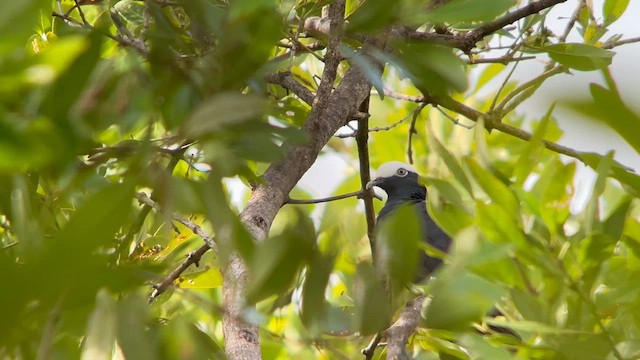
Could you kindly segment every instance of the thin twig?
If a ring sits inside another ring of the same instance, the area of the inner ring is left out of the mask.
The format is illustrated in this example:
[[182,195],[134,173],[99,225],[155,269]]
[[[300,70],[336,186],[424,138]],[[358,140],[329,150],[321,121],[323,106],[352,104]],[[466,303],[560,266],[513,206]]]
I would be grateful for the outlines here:
[[412,116],[412,120],[408,132],[408,139],[407,154],[409,163],[413,165],[413,158],[412,143],[413,135],[417,133],[415,126],[419,115],[426,105],[426,104],[422,103],[413,111]]
[[585,6],[584,0],[579,0],[577,6],[572,15],[567,23],[564,31],[560,37],[558,38],[558,42],[560,43],[564,43],[569,35],[575,24],[580,14],[582,7]]
[[508,64],[512,62],[518,62],[520,61],[536,59],[536,56],[528,56],[514,57],[511,55],[506,55],[501,57],[495,58],[480,58],[476,59],[471,57],[464,62],[471,65],[491,63]]
[[[201,237],[206,244],[215,251],[217,251],[217,246],[213,237],[212,237],[207,233],[198,225],[191,221],[175,214],[171,214],[172,219],[180,223],[189,229],[195,234]],[[136,193],[136,199],[141,203],[152,208],[160,213],[162,210],[159,204],[157,203],[144,193]]]
[[566,71],[566,68],[562,66],[555,66],[544,72],[538,76],[518,86],[504,97],[495,107],[493,111],[502,117],[514,109],[519,104],[531,95],[524,97],[520,97],[521,94],[526,94],[526,90],[537,89],[548,78]]
[[451,116],[444,111],[441,107],[435,105],[435,109],[439,111],[444,117],[450,120],[453,124],[464,128],[469,130],[474,128],[474,126],[472,125],[466,125],[461,123],[458,119]]
[[382,338],[382,334],[378,332],[365,348],[361,350],[361,354],[365,356],[365,360],[371,360],[375,354],[375,351]]
[[[353,197],[357,197],[359,199],[363,198],[364,190],[360,190],[358,191],[352,192],[340,195],[323,198],[317,199],[293,199],[289,198],[286,202],[286,204],[315,204],[329,202]],[[382,200],[381,196],[375,195],[376,199]]]
[[[135,221],[125,236],[117,247],[118,261],[124,256],[125,256],[134,237],[141,229],[146,218],[152,209],[152,205],[145,205],[140,211]],[[173,155],[166,167],[166,173],[171,174],[178,163],[182,159],[183,155],[186,150],[186,144],[190,144],[190,141],[185,141]],[[154,199],[156,193],[152,193],[150,201]]]
[[[367,132],[376,132],[387,131],[392,129],[398,126],[414,115],[415,109],[413,111],[398,121],[387,126],[383,127],[379,127],[369,128]],[[358,129],[353,127],[349,126],[354,132],[347,134],[338,134],[334,137],[341,138],[347,138],[356,137]],[[424,107],[426,105],[422,104],[420,106]]]
[[163,281],[159,283],[153,285],[153,290],[149,296],[148,301],[150,303],[163,293],[167,291],[182,274],[187,268],[193,264],[197,266],[202,257],[205,253],[212,248],[206,244],[193,251],[187,255],[185,260],[169,274],[165,277]]
[[640,42],[640,37],[632,37],[634,38],[630,38],[622,40],[612,42],[608,42],[603,45],[602,48],[607,49],[611,49],[616,47],[622,45]]

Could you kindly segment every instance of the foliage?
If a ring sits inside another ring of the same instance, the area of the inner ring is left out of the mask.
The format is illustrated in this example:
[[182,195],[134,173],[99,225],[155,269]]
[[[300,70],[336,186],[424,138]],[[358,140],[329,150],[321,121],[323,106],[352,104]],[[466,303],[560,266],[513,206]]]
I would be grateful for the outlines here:
[[[328,35],[304,27],[333,1],[111,0],[107,1],[27,0],[0,3],[0,275],[0,359],[224,359],[222,274],[231,254],[240,253],[253,274],[248,286],[246,319],[259,323],[263,358],[357,358],[374,333],[385,329],[414,294],[397,285],[390,296],[372,264],[365,214],[354,196],[321,206],[284,204],[267,240],[255,243],[239,219],[236,199],[263,182],[266,167],[279,162],[290,148],[307,145],[312,135],[303,128],[311,109],[299,93],[267,78],[287,70],[305,90],[316,92]],[[640,116],[625,104],[608,71],[621,35],[610,35],[607,28],[625,13],[629,0],[604,0],[600,23],[590,6],[577,6],[573,43],[545,28],[548,9],[517,20],[512,28],[503,26],[467,51],[449,44],[389,37],[388,51],[372,54],[388,64],[381,79],[375,79],[367,59],[361,55],[362,37],[380,34],[392,24],[450,34],[470,34],[526,2],[481,0],[424,1],[348,0],[341,53],[350,59],[339,66],[337,83],[352,65],[366,71],[380,96],[371,98],[369,150],[373,167],[390,160],[413,159],[429,190],[429,212],[455,239],[454,249],[434,279],[412,288],[433,296],[423,310],[424,320],[408,345],[416,358],[631,359],[640,357],[640,289],[635,282],[640,272],[639,178],[608,155],[572,152],[574,160],[543,148],[562,136],[551,107],[542,119],[528,119],[513,111],[549,77],[572,71],[602,71],[607,85],[590,85],[593,98],[568,104],[612,127],[640,153],[640,144],[635,134]],[[216,250],[207,252],[151,304],[145,303],[151,290],[203,242],[203,232],[215,238]],[[393,243],[394,232],[410,237],[416,226],[399,217],[383,231],[379,245],[400,253],[416,250],[417,243]],[[584,207],[575,208],[577,160],[596,170],[597,178]],[[508,76],[511,67],[531,56],[547,60],[544,74],[519,84]],[[348,138],[331,138],[324,151],[339,155],[355,168],[358,155],[357,143]],[[406,256],[387,260],[396,285],[409,284],[415,265]],[[335,192],[340,195],[363,187],[356,170],[346,174]],[[519,333],[521,341],[490,330],[489,326],[502,324]],[[135,201],[138,192],[149,194],[157,208]],[[508,320],[483,316],[496,304]],[[532,129],[529,141],[520,140],[511,129]],[[514,44],[507,51],[491,50],[498,43]],[[310,197],[298,187],[290,196]],[[468,106],[487,116],[473,116]]]

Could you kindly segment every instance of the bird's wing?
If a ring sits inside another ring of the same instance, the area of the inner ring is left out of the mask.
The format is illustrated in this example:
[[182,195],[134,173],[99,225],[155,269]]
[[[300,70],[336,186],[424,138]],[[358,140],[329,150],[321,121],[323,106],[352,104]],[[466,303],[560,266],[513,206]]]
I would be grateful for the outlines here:
[[[452,241],[451,237],[440,228],[431,217],[427,210],[425,201],[422,201],[415,204],[414,208],[419,217],[422,229],[422,240],[429,245],[438,250],[444,253],[448,252]],[[417,279],[421,280],[430,275],[442,264],[442,260],[437,257],[433,257],[426,254],[421,255],[421,266],[417,275]]]

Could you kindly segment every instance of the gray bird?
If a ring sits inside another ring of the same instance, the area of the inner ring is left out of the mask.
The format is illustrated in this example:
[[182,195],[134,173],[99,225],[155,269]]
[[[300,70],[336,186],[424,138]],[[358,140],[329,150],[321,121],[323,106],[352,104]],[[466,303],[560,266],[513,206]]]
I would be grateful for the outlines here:
[[[377,219],[378,225],[390,214],[400,206],[411,203],[418,216],[422,233],[422,240],[430,246],[444,253],[448,253],[452,241],[451,237],[447,234],[436,224],[427,211],[426,206],[426,198],[427,194],[426,187],[420,183],[418,173],[411,165],[397,161],[383,163],[376,172],[376,178],[365,185],[367,190],[377,186],[385,191],[388,196],[386,203],[379,213]],[[443,262],[440,258],[430,256],[422,252],[420,264],[415,278],[417,282],[431,275]],[[519,335],[511,330],[506,328],[489,325],[491,329],[498,332],[511,335],[519,339]],[[487,315],[491,317],[502,316],[500,311],[494,308]]]
[[[388,196],[386,203],[379,213],[377,219],[379,225],[384,219],[401,205],[411,204],[415,210],[419,220],[422,234],[422,240],[430,246],[444,253],[448,253],[451,243],[451,237],[447,234],[436,224],[427,211],[426,206],[426,198],[427,194],[426,187],[420,183],[418,173],[411,165],[397,161],[383,163],[376,172],[376,178],[365,185],[367,190],[377,186],[385,191]],[[443,262],[440,258],[428,256],[423,251],[415,280],[421,280],[432,274]]]

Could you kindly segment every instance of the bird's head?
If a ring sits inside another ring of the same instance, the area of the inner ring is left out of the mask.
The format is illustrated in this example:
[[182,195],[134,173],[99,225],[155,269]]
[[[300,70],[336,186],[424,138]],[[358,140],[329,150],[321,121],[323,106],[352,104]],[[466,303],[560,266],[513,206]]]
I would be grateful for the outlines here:
[[386,192],[389,197],[402,196],[400,197],[408,196],[413,197],[416,192],[424,192],[425,187],[420,183],[418,174],[414,167],[405,163],[397,161],[391,161],[381,165],[375,173],[375,178],[366,184],[366,189],[370,189],[377,186]]

